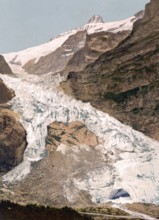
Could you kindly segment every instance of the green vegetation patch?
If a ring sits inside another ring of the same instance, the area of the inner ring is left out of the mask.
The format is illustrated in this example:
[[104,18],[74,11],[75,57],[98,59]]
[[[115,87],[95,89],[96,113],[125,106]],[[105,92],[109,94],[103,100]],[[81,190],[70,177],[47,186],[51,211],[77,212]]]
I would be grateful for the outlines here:
[[115,216],[129,216],[129,214],[122,210],[116,208],[108,207],[102,206],[104,207],[91,207],[83,208],[78,211],[82,212],[91,213],[103,214]]

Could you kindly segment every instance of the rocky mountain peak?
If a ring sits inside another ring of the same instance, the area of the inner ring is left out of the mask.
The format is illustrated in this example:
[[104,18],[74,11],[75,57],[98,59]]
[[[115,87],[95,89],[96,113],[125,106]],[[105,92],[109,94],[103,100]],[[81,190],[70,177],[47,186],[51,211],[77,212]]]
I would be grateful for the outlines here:
[[135,14],[134,15],[136,18],[140,19],[144,17],[144,10],[141,10]]
[[93,15],[89,20],[88,23],[104,23],[103,18],[101,16],[97,15]]
[[155,18],[156,20],[156,18],[159,19],[159,1],[157,0],[151,0],[150,3],[147,4],[145,8],[145,13],[144,20],[148,20],[153,19]]

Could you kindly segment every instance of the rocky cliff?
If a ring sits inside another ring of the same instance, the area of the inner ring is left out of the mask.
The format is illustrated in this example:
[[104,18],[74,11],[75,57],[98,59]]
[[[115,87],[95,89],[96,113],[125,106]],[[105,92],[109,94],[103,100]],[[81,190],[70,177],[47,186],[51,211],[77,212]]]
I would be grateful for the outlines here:
[[26,134],[25,130],[22,125],[18,121],[15,113],[9,110],[4,110],[0,109],[0,172],[5,172],[16,166],[18,164],[23,161],[23,154],[26,147]]
[[13,90],[10,89],[5,85],[1,79],[0,80],[0,105],[3,104],[7,103],[8,101],[12,99],[15,95]]
[[125,30],[118,33],[104,32],[95,33],[89,35],[84,29],[83,31],[79,31],[75,34],[72,35],[63,43],[64,44],[55,51],[51,53],[46,56],[42,57],[36,63],[35,60],[31,60],[23,66],[24,70],[29,73],[40,74],[45,74],[51,72],[53,73],[62,72],[61,74],[65,76],[70,71],[78,71],[83,70],[84,67],[98,58],[100,54],[109,50],[113,48],[119,44],[123,39],[127,37],[131,30]]
[[0,73],[5,74],[12,74],[12,71],[8,64],[6,62],[3,56],[1,54],[0,57]]
[[[4,104],[11,100],[15,95],[13,90],[8,88],[4,83],[0,77],[0,105]],[[12,72],[9,66],[2,55],[0,55],[0,73],[3,74],[12,74]]]
[[37,61],[39,62],[35,62],[35,60],[32,60],[27,63],[23,66],[24,70],[29,73],[40,74],[45,74],[51,72],[55,73],[63,70],[65,66],[74,53],[84,46],[86,35],[86,31],[80,31],[71,36],[64,42],[62,46],[57,49],[57,50],[51,53],[46,56],[42,57]]
[[[11,100],[15,95],[14,91],[6,86],[0,77],[0,173],[3,173],[9,170],[14,167],[18,164],[23,160],[23,154],[27,144],[26,139],[26,134],[25,130],[21,124],[20,123],[15,113],[8,109],[4,109],[10,107],[7,103],[7,102]],[[0,73],[11,74],[12,72],[8,65],[2,56],[0,56]]]
[[94,33],[89,35],[87,33],[86,37],[85,44],[83,48],[79,50],[75,53],[74,54],[68,62],[64,70],[61,74],[65,76],[67,76],[70,71],[81,71],[90,63],[91,63],[97,59],[101,54],[110,50],[114,48],[115,47],[130,34],[130,30],[126,30],[128,31],[121,31],[117,33],[105,32]]
[[66,82],[62,85],[66,93],[69,87],[69,92],[78,99],[80,99],[86,102],[91,102],[92,105],[101,110],[107,112],[122,122],[129,125],[151,137],[159,140],[159,129],[158,131],[159,121],[159,65],[158,61],[159,57],[159,0],[151,0],[151,2],[146,5],[144,18],[135,23],[132,33],[118,46],[112,50],[101,55],[98,60],[89,65],[82,72],[70,72]]

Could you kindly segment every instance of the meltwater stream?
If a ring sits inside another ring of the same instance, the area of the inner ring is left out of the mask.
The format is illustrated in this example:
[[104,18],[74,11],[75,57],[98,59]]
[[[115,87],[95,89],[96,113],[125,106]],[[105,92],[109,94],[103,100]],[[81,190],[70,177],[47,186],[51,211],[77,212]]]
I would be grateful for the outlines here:
[[[45,140],[47,133],[47,126],[54,121],[58,121],[66,123],[74,121],[83,121],[87,126],[89,130],[93,131],[96,135],[102,139],[102,143],[96,147],[99,151],[108,156],[116,175],[114,178],[114,188],[121,188],[129,192],[132,200],[138,202],[149,202],[158,204],[159,202],[159,148],[159,143],[143,135],[142,133],[135,131],[131,128],[122,124],[118,121],[107,114],[97,110],[88,103],[86,104],[67,96],[56,89],[62,79],[57,75],[55,76],[50,73],[44,76],[34,76],[25,74],[19,77],[13,77],[5,75],[0,75],[6,85],[15,91],[16,97],[11,102],[13,110],[19,113],[21,122],[27,131],[27,137],[28,145],[24,155],[24,161],[18,166],[7,174],[3,176],[3,180],[10,182],[23,179],[30,172],[31,166],[31,161],[37,161],[46,156],[45,145]],[[93,188],[98,186],[98,193],[102,198],[102,187],[105,183],[106,179],[112,179],[112,175],[110,171],[108,177],[102,173],[97,176],[90,175],[90,178],[98,178],[103,183],[91,186],[89,193],[93,196]],[[77,187],[87,187],[84,179],[82,183],[77,183]],[[96,184],[94,180],[92,180],[92,184]],[[103,170],[105,173],[106,167]]]

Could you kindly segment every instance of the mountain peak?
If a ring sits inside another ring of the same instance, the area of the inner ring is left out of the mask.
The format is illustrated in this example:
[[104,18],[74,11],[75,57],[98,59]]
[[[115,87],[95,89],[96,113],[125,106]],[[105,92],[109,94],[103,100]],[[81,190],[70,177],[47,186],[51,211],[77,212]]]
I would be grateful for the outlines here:
[[88,23],[104,23],[103,18],[101,16],[97,15],[93,15],[89,20]]
[[137,18],[140,19],[144,17],[144,12],[145,14],[144,10],[141,10],[139,11],[135,14],[133,15]]

